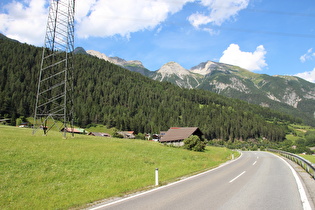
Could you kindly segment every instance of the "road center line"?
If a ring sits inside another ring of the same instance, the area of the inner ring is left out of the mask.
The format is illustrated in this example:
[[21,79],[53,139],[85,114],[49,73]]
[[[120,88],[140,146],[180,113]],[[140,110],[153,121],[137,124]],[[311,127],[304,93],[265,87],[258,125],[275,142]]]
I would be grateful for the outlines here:
[[143,195],[169,187],[170,187],[179,183],[187,181],[194,178],[208,173],[219,169],[232,163],[240,159],[243,155],[242,151],[241,154],[238,158],[224,163],[215,168],[209,170],[195,175],[193,176],[188,177],[172,183],[155,188],[154,188],[150,190],[127,197],[111,202],[107,203],[104,203],[93,207],[89,209],[91,210],[96,210],[109,206],[128,200],[133,198],[142,196]]
[[258,162],[256,161],[252,164],[254,165]]
[[236,177],[230,181],[228,182],[231,183],[237,179],[245,173],[247,171],[244,171]]

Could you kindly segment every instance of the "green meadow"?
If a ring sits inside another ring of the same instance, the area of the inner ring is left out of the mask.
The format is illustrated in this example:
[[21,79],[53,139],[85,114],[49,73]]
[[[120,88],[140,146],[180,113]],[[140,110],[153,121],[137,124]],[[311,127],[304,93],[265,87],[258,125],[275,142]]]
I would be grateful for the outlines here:
[[313,155],[306,155],[300,154],[299,156],[303,157],[304,159],[308,160],[312,163],[315,164],[315,156]]
[[[183,176],[189,175],[215,167],[231,158],[232,151],[224,148],[207,147],[206,152],[193,152],[178,148],[168,147],[155,142],[139,140],[132,140],[76,135],[63,140],[61,132],[51,131],[44,137],[40,131],[32,136],[32,129],[0,126],[0,209],[59,209],[80,208],[99,200],[115,196],[120,196],[130,193],[154,187],[155,179],[155,168],[159,168],[159,176],[160,186],[176,180]],[[234,151],[235,156],[239,155]]]

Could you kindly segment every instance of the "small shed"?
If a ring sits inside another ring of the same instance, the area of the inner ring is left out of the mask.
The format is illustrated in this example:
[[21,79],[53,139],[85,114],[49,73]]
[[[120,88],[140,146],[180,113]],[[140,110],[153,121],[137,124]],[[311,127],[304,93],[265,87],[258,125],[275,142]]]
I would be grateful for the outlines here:
[[201,138],[203,134],[199,128],[197,127],[172,127],[164,134],[166,135],[162,135],[160,141],[162,143],[171,144],[175,146],[182,146],[184,145],[183,140],[193,135],[199,136],[199,138]]
[[87,135],[95,136],[104,137],[111,137],[111,135],[107,133],[95,132],[91,132]]
[[8,124],[11,122],[11,119],[0,119],[0,124],[5,124],[3,125]]
[[23,122],[19,125],[17,126],[21,128],[25,128],[29,127],[29,123],[27,122]]
[[120,132],[116,132],[124,137],[122,138],[133,139],[135,138],[135,132],[133,131],[118,131]]

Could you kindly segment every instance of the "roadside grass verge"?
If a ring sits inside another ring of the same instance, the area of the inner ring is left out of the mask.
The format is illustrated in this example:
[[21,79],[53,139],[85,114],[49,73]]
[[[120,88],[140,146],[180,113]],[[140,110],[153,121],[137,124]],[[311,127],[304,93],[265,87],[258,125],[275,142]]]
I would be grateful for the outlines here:
[[195,152],[164,146],[159,143],[139,140],[131,140],[77,135],[73,138],[63,139],[60,132],[50,131],[46,137],[39,132],[33,136],[31,129],[4,126],[0,126],[0,209],[66,209],[80,207],[95,201],[153,187],[155,168],[159,168],[159,179],[161,184],[176,180],[180,177],[215,167],[231,158],[232,151],[225,148],[207,147],[205,152]]

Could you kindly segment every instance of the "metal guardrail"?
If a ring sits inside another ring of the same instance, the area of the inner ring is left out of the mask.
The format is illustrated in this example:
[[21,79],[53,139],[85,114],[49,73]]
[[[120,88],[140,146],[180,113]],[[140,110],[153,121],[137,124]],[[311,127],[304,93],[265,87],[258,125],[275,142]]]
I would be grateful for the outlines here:
[[299,156],[292,153],[287,152],[279,150],[272,149],[268,149],[268,151],[275,152],[280,154],[289,159],[293,161],[299,165],[315,179],[315,165],[313,164],[309,161]]

